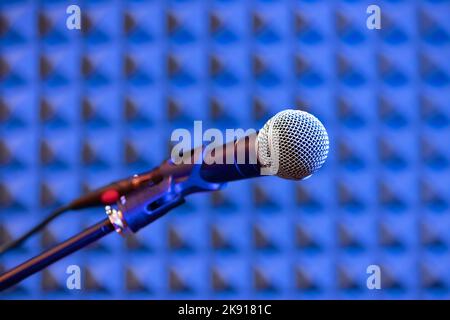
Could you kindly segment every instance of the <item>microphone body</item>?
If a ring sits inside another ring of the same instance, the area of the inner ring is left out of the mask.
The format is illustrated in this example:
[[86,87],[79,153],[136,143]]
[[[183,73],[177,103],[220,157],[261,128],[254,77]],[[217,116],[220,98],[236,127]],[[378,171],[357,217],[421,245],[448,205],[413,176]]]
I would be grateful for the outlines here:
[[257,154],[257,133],[254,133],[223,145],[215,147],[210,151],[207,148],[203,161],[201,165],[200,174],[202,178],[209,182],[219,183],[223,183],[245,179],[257,177],[261,175],[261,170]]

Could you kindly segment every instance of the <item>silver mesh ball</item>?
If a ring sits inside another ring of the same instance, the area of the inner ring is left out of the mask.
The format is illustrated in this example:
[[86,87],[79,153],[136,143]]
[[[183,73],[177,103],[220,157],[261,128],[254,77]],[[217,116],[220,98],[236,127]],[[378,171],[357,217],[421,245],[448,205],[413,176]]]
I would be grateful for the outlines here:
[[[269,173],[287,179],[298,180],[306,178],[322,167],[327,157],[329,148],[329,140],[326,130],[320,121],[315,117],[307,112],[296,110],[285,110],[277,114],[268,121],[260,131],[258,135],[258,158],[261,165],[266,168],[271,168],[278,171]],[[278,166],[274,165],[273,159],[278,159]]]

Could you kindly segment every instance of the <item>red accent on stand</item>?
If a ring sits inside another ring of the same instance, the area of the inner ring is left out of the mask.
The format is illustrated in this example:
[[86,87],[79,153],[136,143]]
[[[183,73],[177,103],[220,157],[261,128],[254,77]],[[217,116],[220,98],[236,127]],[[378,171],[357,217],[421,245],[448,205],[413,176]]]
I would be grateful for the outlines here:
[[118,191],[114,189],[110,189],[102,193],[101,198],[102,203],[106,205],[108,205],[116,203],[119,199],[120,195]]

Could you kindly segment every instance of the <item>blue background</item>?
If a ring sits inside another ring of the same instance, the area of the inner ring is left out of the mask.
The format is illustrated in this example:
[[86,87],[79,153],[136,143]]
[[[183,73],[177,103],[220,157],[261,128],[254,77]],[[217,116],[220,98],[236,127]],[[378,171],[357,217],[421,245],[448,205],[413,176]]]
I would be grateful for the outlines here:
[[[450,1],[343,1],[259,1],[14,1],[0,0],[0,229],[2,241],[16,237],[42,219],[54,207],[66,203],[88,189],[151,168],[169,156],[171,131],[176,128],[193,129],[193,120],[203,120],[204,128],[258,128],[279,110],[297,107],[315,114],[326,126],[331,140],[330,157],[322,170],[305,182],[292,182],[272,177],[230,184],[220,193],[191,196],[186,204],[130,238],[110,235],[96,245],[71,256],[26,281],[12,291],[0,294],[1,298],[89,299],[94,298],[220,298],[361,299],[450,298],[450,147]],[[105,217],[102,208],[67,214],[50,225],[45,232],[17,250],[0,257],[4,271]],[[82,290],[69,291],[65,286],[67,266],[77,263],[83,274]],[[80,4],[83,19],[81,31],[66,29],[67,5]],[[382,30],[366,29],[367,5],[378,4],[382,10]],[[366,268],[375,263],[382,271],[382,290],[368,290]]]

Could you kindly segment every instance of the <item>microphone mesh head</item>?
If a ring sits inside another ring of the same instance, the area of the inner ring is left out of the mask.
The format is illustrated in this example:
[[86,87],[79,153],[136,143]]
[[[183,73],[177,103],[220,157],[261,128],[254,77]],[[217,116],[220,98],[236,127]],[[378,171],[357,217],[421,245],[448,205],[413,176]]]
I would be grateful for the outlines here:
[[[322,167],[327,157],[329,148],[329,140],[326,130],[320,121],[315,117],[307,112],[296,110],[286,110],[277,114],[269,120],[259,132],[258,137],[258,159],[262,167],[270,168],[270,174],[276,175],[282,178],[294,180],[298,180],[306,178]],[[278,165],[274,165],[274,160],[278,158]]]

